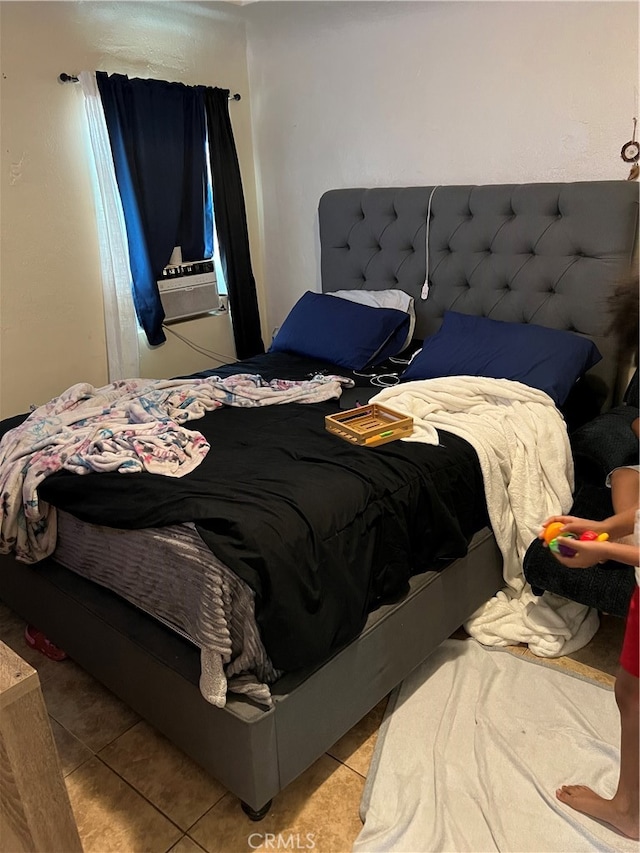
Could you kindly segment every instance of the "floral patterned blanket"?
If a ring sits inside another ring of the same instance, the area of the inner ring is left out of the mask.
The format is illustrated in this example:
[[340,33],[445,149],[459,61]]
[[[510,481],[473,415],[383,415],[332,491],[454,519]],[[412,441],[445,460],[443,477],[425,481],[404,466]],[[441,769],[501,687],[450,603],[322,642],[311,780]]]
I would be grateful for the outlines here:
[[193,470],[207,454],[210,445],[199,432],[186,429],[183,424],[221,406],[253,407],[286,403],[313,403],[339,397],[344,385],[353,385],[352,380],[334,375],[318,375],[309,380],[295,381],[276,379],[267,382],[258,375],[236,374],[223,378],[215,376],[196,379],[157,380],[137,379],[121,380],[97,389],[86,383],[76,384],[51,401],[32,412],[24,422],[4,435],[0,444],[0,553],[15,551],[17,559],[27,563],[37,562],[53,552],[56,542],[56,510],[38,497],[37,486],[49,475],[63,469],[79,474],[91,471],[148,472],[179,478]]

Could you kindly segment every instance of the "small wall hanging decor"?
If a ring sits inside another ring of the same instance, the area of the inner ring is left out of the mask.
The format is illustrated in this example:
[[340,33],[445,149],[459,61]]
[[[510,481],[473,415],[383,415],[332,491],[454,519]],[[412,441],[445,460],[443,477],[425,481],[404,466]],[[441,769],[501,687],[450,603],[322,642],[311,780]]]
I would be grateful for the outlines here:
[[621,151],[621,158],[628,163],[632,163],[631,169],[627,180],[635,180],[638,176],[640,172],[640,168],[638,162],[640,155],[640,144],[636,140],[637,118],[633,117],[633,132],[632,139],[623,145]]

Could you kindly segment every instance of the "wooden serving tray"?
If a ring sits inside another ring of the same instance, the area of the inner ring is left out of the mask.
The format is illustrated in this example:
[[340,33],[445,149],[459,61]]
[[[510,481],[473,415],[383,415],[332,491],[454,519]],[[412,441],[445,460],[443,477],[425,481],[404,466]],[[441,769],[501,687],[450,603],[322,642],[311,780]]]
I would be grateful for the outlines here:
[[328,431],[352,443],[364,446],[376,446],[413,434],[413,418],[396,412],[381,405],[374,403],[345,411],[325,417],[325,426]]

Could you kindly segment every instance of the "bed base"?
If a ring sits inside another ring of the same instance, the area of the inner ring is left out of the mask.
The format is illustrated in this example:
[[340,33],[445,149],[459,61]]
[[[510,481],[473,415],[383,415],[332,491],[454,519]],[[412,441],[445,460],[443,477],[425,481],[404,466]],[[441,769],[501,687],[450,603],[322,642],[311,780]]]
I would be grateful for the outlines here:
[[440,572],[429,572],[412,579],[410,591],[400,602],[379,608],[369,619],[361,636],[315,670],[285,675],[271,687],[275,706],[267,711],[242,698],[232,696],[223,710],[206,703],[198,688],[200,665],[198,649],[110,592],[89,582],[48,559],[32,567],[19,563],[11,556],[0,556],[0,598],[21,617],[40,628],[73,659],[204,768],[242,801],[246,813],[254,820],[265,816],[271,799],[312,764],[393,689],[484,601],[503,586],[500,555],[491,532],[485,528],[473,538],[467,557],[459,559]]
[[[267,712],[240,698],[231,698],[225,710],[213,707],[202,698],[198,686],[200,665],[197,649],[107,591],[48,561],[31,568],[14,562],[13,557],[0,557],[0,596],[12,609],[44,631],[74,659],[234,793],[257,818],[271,799],[326,751],[416,667],[481,604],[503,586],[502,562],[492,535],[486,529],[475,536],[468,555],[439,572],[416,577],[403,601],[372,613],[362,634],[316,670],[285,676],[273,686],[274,707]],[[608,300],[620,276],[628,269],[638,242],[638,187],[630,181],[594,181],[590,182],[481,186],[355,188],[328,191],[319,202],[322,290],[400,288],[415,298],[417,339],[437,332],[446,309],[516,323],[528,322],[581,333],[596,342],[604,358],[582,380],[596,406],[610,406],[620,382],[614,341],[608,334]],[[420,299],[426,272],[430,283],[429,299]],[[426,266],[427,219],[429,223],[429,270]]]

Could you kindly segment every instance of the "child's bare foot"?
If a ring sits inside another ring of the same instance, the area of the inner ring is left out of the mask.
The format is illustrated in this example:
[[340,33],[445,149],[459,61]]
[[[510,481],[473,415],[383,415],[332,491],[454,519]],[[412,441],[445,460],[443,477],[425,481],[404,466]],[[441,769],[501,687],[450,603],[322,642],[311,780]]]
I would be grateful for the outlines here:
[[622,809],[615,799],[605,799],[588,787],[581,785],[564,785],[556,791],[556,797],[565,804],[578,811],[608,824],[618,832],[635,840],[639,839],[639,820],[637,803],[633,812],[631,808]]

